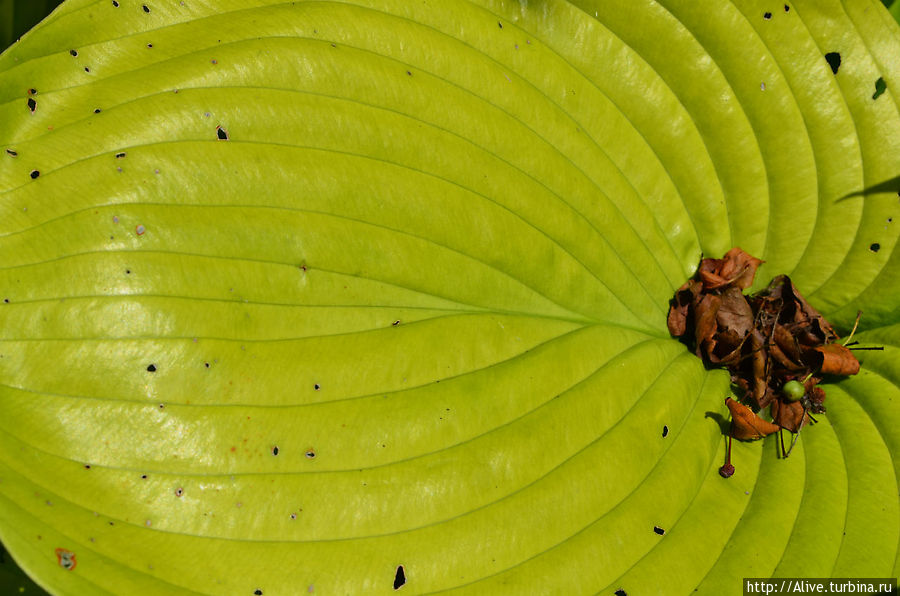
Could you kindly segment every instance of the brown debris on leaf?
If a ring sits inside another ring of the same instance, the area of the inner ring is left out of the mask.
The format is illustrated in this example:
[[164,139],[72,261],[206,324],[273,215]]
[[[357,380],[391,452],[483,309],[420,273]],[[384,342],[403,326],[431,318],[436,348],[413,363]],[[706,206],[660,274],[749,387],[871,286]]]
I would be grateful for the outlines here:
[[758,439],[778,431],[780,427],[759,417],[751,408],[738,402],[727,396],[725,403],[732,415],[731,435],[735,438],[743,440],[753,440]]
[[[734,385],[743,393],[743,399],[749,406],[728,398],[726,402],[732,417],[730,436],[742,440],[755,440],[782,429],[795,433],[815,418],[810,415],[824,412],[825,391],[817,385],[824,375],[853,375],[859,371],[859,362],[848,348],[836,342],[838,335],[820,313],[806,301],[788,276],[780,275],[774,278],[765,290],[747,297],[742,292],[752,285],[755,274],[762,261],[735,246],[720,259],[702,259],[696,275],[677,290],[671,302],[667,323],[671,334],[682,339],[709,366],[728,367]],[[771,423],[760,417],[756,411],[770,407]],[[730,461],[719,472],[728,477],[733,471]]]
[[743,290],[752,285],[756,270],[763,261],[750,255],[738,247],[734,247],[721,259],[703,259],[698,270],[699,275],[705,290],[712,290],[728,286],[733,286]]
[[814,348],[809,358],[812,363],[816,365],[819,371],[824,374],[844,376],[854,375],[858,373],[860,366],[859,362],[848,348],[840,344],[825,344]]

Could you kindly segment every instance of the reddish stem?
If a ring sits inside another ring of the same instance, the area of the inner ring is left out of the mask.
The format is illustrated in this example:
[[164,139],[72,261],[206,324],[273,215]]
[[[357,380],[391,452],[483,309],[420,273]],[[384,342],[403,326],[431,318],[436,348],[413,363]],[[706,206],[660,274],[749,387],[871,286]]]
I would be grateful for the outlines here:
[[729,433],[728,440],[728,445],[726,451],[726,461],[724,465],[719,469],[719,474],[724,478],[729,478],[734,474],[735,470],[734,466],[731,463],[731,455],[732,441],[733,437],[731,433]]

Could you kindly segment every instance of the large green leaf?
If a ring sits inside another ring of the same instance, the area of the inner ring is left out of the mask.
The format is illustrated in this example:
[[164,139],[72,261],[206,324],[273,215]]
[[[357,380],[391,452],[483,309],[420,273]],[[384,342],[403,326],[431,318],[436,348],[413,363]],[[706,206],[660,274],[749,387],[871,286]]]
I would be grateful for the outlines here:
[[[28,573],[55,593],[392,593],[402,565],[406,592],[738,593],[742,576],[895,576],[900,573],[897,441],[900,423],[898,189],[888,184],[900,171],[900,120],[893,90],[900,78],[900,30],[879,0],[773,2],[496,1],[184,2],[70,0],[0,58],[0,320],[0,538]],[[828,388],[828,414],[802,437],[789,460],[776,459],[776,441],[735,445],[736,476],[720,479],[728,374],[707,369],[665,330],[666,302],[704,254],[717,256],[735,244],[767,260],[758,283],[785,271],[832,322],[846,329],[862,308],[862,339],[887,348],[865,354],[862,374]],[[74,553],[75,568],[65,569],[56,549]],[[836,74],[824,56],[834,51],[842,57]]]

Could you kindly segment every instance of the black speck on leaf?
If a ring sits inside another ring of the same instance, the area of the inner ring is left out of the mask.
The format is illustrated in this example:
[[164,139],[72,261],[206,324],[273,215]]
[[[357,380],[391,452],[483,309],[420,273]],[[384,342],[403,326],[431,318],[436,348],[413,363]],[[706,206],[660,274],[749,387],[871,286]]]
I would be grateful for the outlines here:
[[70,55],[74,57],[78,55],[78,52],[74,49],[72,49],[69,51]]
[[658,526],[654,526],[653,530],[654,530],[655,533],[659,535],[664,535],[666,531]]
[[277,456],[279,453],[279,448],[276,446],[275,445],[272,449],[272,454],[273,456]]
[[86,66],[85,68],[84,66],[84,71],[88,73],[90,73],[90,68]]
[[875,83],[875,92],[872,97],[873,100],[875,100],[883,94],[887,90],[887,85],[883,77],[879,77]]
[[154,364],[150,364],[147,368],[146,370],[149,372],[156,372],[157,370],[156,366]]
[[30,174],[31,179],[35,179],[39,177],[40,176],[40,172],[37,170],[32,170]]
[[120,152],[115,155],[116,160],[117,159],[125,158],[126,154],[125,152]]
[[27,101],[27,104],[29,108],[32,113],[36,110],[36,102],[33,98],[29,97]]
[[117,8],[119,7],[119,2],[116,0],[112,0],[112,5]]
[[16,157],[18,154],[17,152],[11,149],[6,149],[6,153],[12,157]]
[[256,596],[261,596],[263,595],[263,591],[260,589],[256,589],[253,594]]
[[664,425],[662,432],[662,437],[666,438],[665,437],[669,434],[668,433],[669,430],[667,425]]
[[869,248],[870,252],[877,253],[880,249],[881,248],[879,243],[872,243]]
[[99,114],[101,111],[101,109],[99,108],[95,108],[94,111],[95,114]]
[[228,134],[226,130],[220,126],[216,127],[217,138],[220,140],[227,140],[229,139]]
[[763,16],[764,19],[768,20],[772,18],[772,13],[770,12],[765,12]]
[[149,13],[150,12],[150,8],[146,5],[142,5],[142,8],[145,13]]
[[626,591],[622,589],[619,589],[614,592],[615,596],[627,596],[627,592]]
[[314,390],[318,391],[319,390],[321,389],[321,386],[318,384],[314,384]]
[[785,4],[784,6],[784,10],[786,13],[790,11],[790,9],[789,5]]
[[394,590],[398,590],[406,583],[406,579],[404,567],[401,565],[399,565],[396,570],[393,585]]
[[841,64],[841,58],[840,53],[836,52],[830,52],[825,54],[825,58],[831,69],[834,75],[836,75]]
[[502,29],[503,27],[502,23],[498,21],[498,23],[497,23],[499,28]]

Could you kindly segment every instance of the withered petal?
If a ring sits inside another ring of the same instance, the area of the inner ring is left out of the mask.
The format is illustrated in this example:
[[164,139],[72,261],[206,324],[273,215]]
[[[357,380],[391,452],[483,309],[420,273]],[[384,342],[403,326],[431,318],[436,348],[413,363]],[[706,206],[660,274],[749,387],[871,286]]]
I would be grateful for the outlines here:
[[689,305],[680,306],[673,304],[670,308],[667,318],[667,326],[671,335],[675,337],[680,337],[685,334],[687,326],[687,317]]
[[770,410],[774,423],[781,427],[794,433],[798,432],[801,427],[808,422],[808,417],[801,402],[786,402],[779,400],[773,400]]
[[764,399],[768,384],[768,356],[765,347],[765,339],[762,334],[758,329],[754,329],[751,333],[750,338],[752,373],[752,396],[760,407],[764,407],[765,403]]
[[860,369],[860,364],[849,348],[839,344],[832,343],[819,346],[810,351],[810,359],[818,372],[825,374],[845,376],[854,375],[858,373]]
[[738,287],[733,286],[726,289],[721,296],[721,304],[717,312],[716,319],[720,330],[733,332],[738,336],[742,338],[747,335],[754,326],[754,316],[751,307],[746,298]]
[[707,294],[702,299],[695,309],[694,317],[695,319],[695,338],[697,342],[698,356],[702,350],[705,350],[707,354],[712,350],[715,344],[714,338],[717,329],[716,316],[722,300],[718,296]]
[[748,407],[740,403],[729,397],[725,397],[725,402],[731,413],[732,418],[731,431],[733,437],[737,439],[746,440],[752,440],[759,439],[779,430],[779,426],[761,418]]
[[764,261],[750,255],[738,247],[733,247],[722,259],[723,263],[719,275],[730,280],[733,285],[742,290],[751,286],[757,269]]

